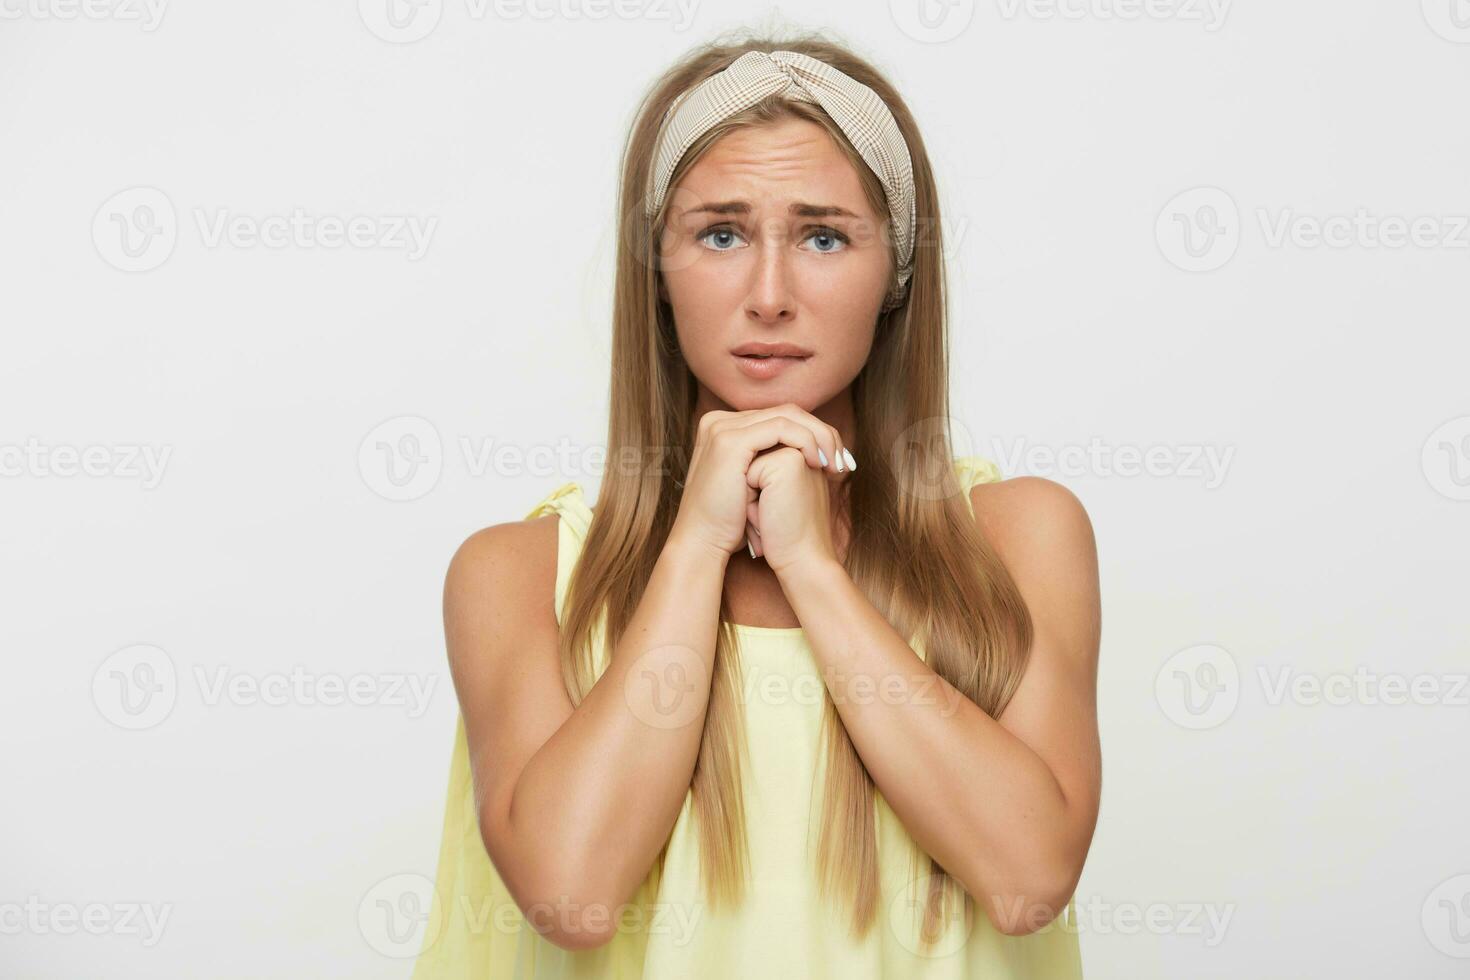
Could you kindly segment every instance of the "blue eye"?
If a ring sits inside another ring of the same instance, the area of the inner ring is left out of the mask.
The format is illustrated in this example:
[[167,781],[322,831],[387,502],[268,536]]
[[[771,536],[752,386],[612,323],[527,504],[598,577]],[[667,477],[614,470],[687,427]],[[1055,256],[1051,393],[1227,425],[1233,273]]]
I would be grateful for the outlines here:
[[848,242],[848,237],[835,229],[824,227],[822,228],[814,229],[808,240],[819,238],[831,240],[842,247],[821,248],[815,249],[820,253],[827,254],[842,251]]
[[[814,249],[818,254],[832,254],[842,251],[849,243],[849,238],[841,232],[831,227],[821,226],[812,229],[805,240],[822,239],[829,242],[828,246]],[[731,236],[739,240],[739,233],[731,225],[723,224],[710,227],[696,236],[696,242],[709,243],[717,236],[721,236],[722,242],[727,240],[723,236]],[[717,244],[710,250],[721,252],[734,250],[733,246],[727,247]]]
[[[735,229],[728,225],[718,225],[708,229],[696,236],[696,241],[705,242],[715,235],[736,235]],[[715,251],[730,251],[730,248],[717,248],[712,249]]]

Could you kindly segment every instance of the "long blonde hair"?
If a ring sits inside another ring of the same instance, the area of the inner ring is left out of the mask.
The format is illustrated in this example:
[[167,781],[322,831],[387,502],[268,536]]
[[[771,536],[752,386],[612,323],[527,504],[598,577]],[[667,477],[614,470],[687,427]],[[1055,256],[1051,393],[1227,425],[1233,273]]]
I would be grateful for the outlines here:
[[[751,50],[793,50],[828,63],[873,89],[888,104],[909,147],[916,189],[917,230],[912,277],[902,304],[879,316],[870,357],[852,385],[857,441],[852,448],[864,464],[847,482],[851,532],[844,564],[855,583],[900,634],[920,638],[928,666],[992,716],[998,716],[1018,686],[1031,640],[1031,620],[1012,578],[978,532],[954,472],[950,439],[946,319],[939,202],[924,144],[906,104],[873,66],[840,45],[809,34],[798,38],[728,37],[695,48],[656,81],[636,113],[622,156],[607,445],[609,461],[641,457],[658,446],[664,466],[607,466],[595,514],[570,580],[560,639],[562,673],[573,703],[579,703],[598,677],[588,641],[601,619],[607,651],[613,650],[629,624],[677,513],[694,434],[695,381],[678,350],[671,308],[658,295],[658,244],[665,213],[644,218],[645,192],[660,121],[677,95]],[[737,697],[739,647],[723,595],[710,696],[692,787],[706,902],[713,908],[739,903],[747,883],[748,859],[741,789],[744,728]],[[874,784],[849,738],[829,694],[823,711],[827,774],[816,872],[824,892],[850,902],[852,935],[860,939],[874,923],[880,902]],[[821,108],[775,97],[721,122],[692,146],[673,172],[671,188],[708,147],[729,131],[793,115],[822,125],[850,159],[877,214],[887,215],[883,188],[839,128]],[[931,942],[967,896],[931,857],[922,936]]]

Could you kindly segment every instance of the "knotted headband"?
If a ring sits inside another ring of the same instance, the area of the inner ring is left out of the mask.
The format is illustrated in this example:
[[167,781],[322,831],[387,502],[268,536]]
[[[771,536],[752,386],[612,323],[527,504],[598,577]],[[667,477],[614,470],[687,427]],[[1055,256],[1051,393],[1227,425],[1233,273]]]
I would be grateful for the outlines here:
[[777,92],[797,101],[814,103],[828,113],[881,182],[885,190],[897,254],[897,288],[884,309],[896,305],[903,297],[911,273],[916,221],[912,165],[908,147],[887,105],[872,89],[830,65],[797,52],[780,50],[769,53],[753,50],[742,55],[723,70],[693,86],[674,101],[663,121],[646,199],[646,217],[651,219],[663,205],[672,171],[689,147],[715,124]]

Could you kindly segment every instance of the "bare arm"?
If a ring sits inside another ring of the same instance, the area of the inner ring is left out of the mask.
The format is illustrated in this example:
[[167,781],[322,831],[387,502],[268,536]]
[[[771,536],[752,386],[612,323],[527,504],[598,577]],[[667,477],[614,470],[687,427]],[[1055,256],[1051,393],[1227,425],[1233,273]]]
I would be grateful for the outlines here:
[[553,604],[558,528],[554,516],[488,527],[467,539],[452,558],[445,582],[444,615],[449,659],[466,731],[482,838],[497,871],[531,924],[555,944],[574,950],[599,945],[612,936],[617,906],[631,898],[669,836],[689,789],[704,723],[727,554],[673,535],[667,542],[636,611],[604,674],[575,709],[564,688],[557,651],[558,631]]
[[[978,521],[1014,577],[1032,614],[1036,634],[1020,687],[997,720],[981,709],[923,663],[834,561],[818,561],[782,572],[782,587],[808,633],[818,662],[855,688],[834,693],[841,719],[876,785],[916,842],[981,901],[997,930],[1018,936],[1041,928],[1061,911],[1079,880],[1099,811],[1101,762],[1096,705],[1100,612],[1097,560],[1091,524],[1079,501],[1058,483],[1027,477],[976,487],[971,495]],[[887,691],[887,696],[861,696],[860,680]]]
[[575,709],[565,689],[557,653],[559,629],[553,609],[557,525],[548,518],[496,525],[469,537],[451,561],[445,584],[445,628],[451,668],[465,726],[482,838],[496,869],[532,926],[562,947],[597,946],[612,936],[617,908],[633,896],[671,833],[690,788],[707,710],[724,578],[730,554],[744,540],[755,493],[743,477],[756,453],[781,444],[798,448],[809,466],[823,468],[819,451],[837,459],[836,431],[789,405],[744,412],[709,411],[700,418],[677,517],[635,611],[603,674]]

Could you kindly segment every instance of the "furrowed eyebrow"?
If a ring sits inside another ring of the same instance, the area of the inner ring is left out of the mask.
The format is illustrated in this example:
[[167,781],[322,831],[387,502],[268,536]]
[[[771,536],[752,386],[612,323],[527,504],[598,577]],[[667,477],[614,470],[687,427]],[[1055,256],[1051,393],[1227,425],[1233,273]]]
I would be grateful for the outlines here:
[[[794,203],[788,209],[788,213],[795,216],[808,217],[846,217],[857,218],[861,216],[841,206]],[[730,201],[703,205],[699,207],[689,209],[686,213],[693,214],[702,213],[747,215],[751,212],[751,206],[745,201]]]

